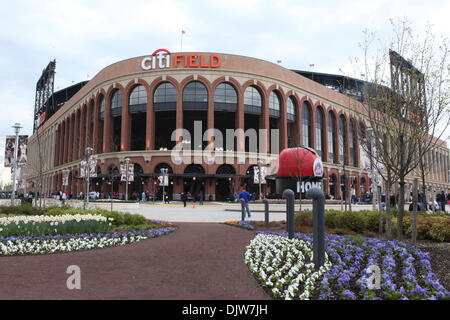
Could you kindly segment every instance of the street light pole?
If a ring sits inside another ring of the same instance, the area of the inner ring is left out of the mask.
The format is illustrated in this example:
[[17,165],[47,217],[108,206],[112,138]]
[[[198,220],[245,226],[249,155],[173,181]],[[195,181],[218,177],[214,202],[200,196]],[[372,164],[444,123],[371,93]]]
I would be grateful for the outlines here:
[[89,199],[90,181],[90,156],[93,149],[92,147],[87,147],[86,150],[87,157],[86,166],[87,176],[86,189],[86,193],[85,195],[86,199],[85,204],[86,202],[86,208],[88,208],[89,203]]
[[128,201],[128,177],[129,163],[130,159],[128,158],[125,159],[126,165],[126,196],[125,200]]
[[11,202],[11,206],[15,206],[15,201],[16,181],[17,159],[18,151],[18,143],[19,137],[18,137],[20,129],[22,128],[20,124],[21,123],[15,123],[15,125],[11,127],[15,129],[15,140],[14,155],[13,170],[12,185]]
[[259,191],[259,199],[261,199],[261,192],[262,194],[261,185],[261,165],[262,161],[260,160],[258,160],[258,175]]

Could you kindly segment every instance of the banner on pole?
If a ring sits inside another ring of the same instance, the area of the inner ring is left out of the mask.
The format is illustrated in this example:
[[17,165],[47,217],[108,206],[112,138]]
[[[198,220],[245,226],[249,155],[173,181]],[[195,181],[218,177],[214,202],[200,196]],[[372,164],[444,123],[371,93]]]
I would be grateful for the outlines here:
[[[259,167],[254,167],[254,184],[259,184]],[[265,175],[266,177],[266,167],[261,167],[261,184],[266,184]]]
[[[128,180],[129,182],[133,182],[134,180],[134,164],[128,164]],[[121,179],[121,181],[125,181],[127,180],[126,163],[120,165]]]
[[66,169],[62,170],[62,175],[63,173],[62,180],[62,184],[63,186],[67,186],[68,184],[68,180],[70,171],[71,170]]

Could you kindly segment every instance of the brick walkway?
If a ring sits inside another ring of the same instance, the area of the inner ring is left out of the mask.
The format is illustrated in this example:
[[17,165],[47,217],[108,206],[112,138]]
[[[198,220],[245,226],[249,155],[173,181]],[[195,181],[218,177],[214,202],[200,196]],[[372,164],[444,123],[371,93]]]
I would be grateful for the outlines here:
[[[124,246],[87,251],[59,254],[27,256],[0,257],[0,299],[171,299],[215,300],[248,299],[270,299],[250,273],[243,260],[244,249],[255,233],[234,227],[219,224],[197,223],[179,223],[179,228],[176,232],[155,239],[151,239]],[[66,272],[68,265],[78,265],[81,270],[81,290],[67,290],[66,281],[69,276]]]

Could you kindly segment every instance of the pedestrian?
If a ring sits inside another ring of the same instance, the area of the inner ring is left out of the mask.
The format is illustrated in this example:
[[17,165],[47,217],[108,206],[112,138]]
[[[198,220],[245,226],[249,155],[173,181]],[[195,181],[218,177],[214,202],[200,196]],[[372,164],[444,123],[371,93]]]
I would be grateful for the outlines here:
[[238,200],[238,195],[236,191],[234,194],[234,201],[237,202]]
[[145,202],[146,200],[146,194],[143,190],[142,195],[142,202]]
[[244,188],[241,193],[240,191],[239,198],[239,200],[243,199],[244,208],[247,213],[249,218],[251,217],[251,213],[249,207],[250,195]]
[[441,194],[441,198],[440,196],[441,202],[441,209],[445,214],[445,207],[446,197],[444,192],[442,189]]
[[199,197],[199,204],[202,205],[203,205],[204,195],[203,196],[203,191],[201,191]]
[[165,203],[169,204],[169,199],[168,194],[166,191],[164,195],[165,201]]
[[183,201],[184,207],[186,207],[187,197],[186,193],[183,191],[181,193],[181,200]]

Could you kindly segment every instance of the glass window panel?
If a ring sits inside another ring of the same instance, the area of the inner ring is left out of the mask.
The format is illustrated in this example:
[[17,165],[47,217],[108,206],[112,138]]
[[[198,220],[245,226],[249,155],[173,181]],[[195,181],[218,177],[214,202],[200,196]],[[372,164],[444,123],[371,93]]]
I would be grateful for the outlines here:
[[311,119],[310,114],[310,110],[308,104],[304,103],[303,102],[302,109],[302,133],[303,145],[310,147],[311,147],[310,140],[310,123]]
[[277,94],[273,91],[272,91],[269,96],[269,109],[278,110],[280,110],[280,102]]
[[287,114],[290,114],[295,116],[296,115],[294,102],[293,101],[292,97],[289,97],[287,100]]

